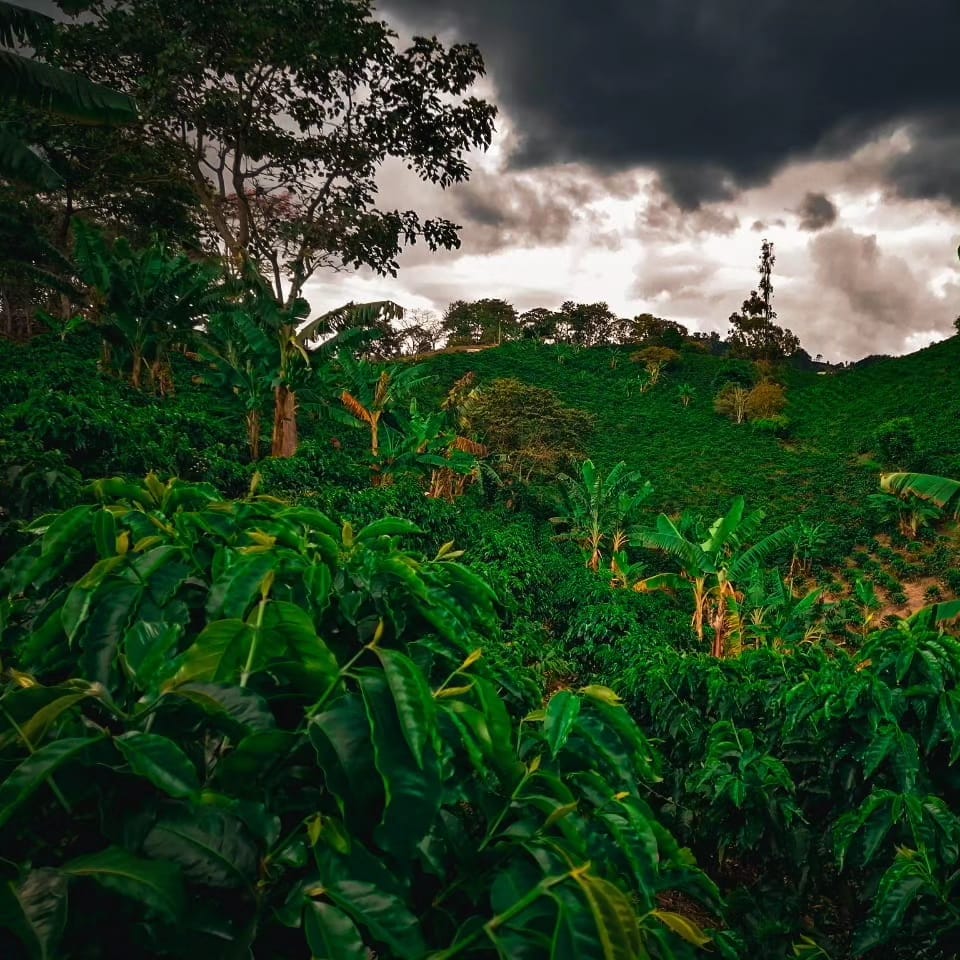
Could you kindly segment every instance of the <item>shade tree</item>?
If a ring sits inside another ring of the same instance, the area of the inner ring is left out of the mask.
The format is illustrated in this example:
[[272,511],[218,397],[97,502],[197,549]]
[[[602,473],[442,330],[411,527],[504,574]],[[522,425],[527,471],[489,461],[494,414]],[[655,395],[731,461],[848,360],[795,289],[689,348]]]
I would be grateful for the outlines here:
[[270,0],[250,0],[241,14],[226,0],[193,0],[173,5],[162,0],[80,0],[69,5],[84,14],[80,23],[61,28],[47,53],[60,64],[76,68],[139,99],[143,113],[137,132],[166,161],[168,177],[188,186],[196,197],[202,229],[238,271],[251,266],[266,279],[276,300],[291,307],[316,269],[366,266],[383,273],[395,272],[401,247],[422,239],[432,249],[457,246],[457,226],[444,218],[424,219],[414,210],[382,209],[377,205],[377,174],[389,157],[402,161],[422,180],[443,187],[468,178],[467,150],[490,144],[495,108],[467,92],[484,70],[479,50],[471,44],[444,45],[435,38],[417,37],[404,48],[386,23],[376,18],[370,0],[295,0],[284,5],[282,16]]

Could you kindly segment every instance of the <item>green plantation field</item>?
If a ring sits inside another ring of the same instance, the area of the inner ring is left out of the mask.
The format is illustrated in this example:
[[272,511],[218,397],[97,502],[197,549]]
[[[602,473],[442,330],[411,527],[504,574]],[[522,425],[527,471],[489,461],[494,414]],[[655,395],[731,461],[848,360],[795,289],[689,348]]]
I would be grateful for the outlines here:
[[[874,351],[943,321],[955,278],[937,258],[956,181],[932,106],[945,104],[935,50],[887,108],[860,99],[885,90],[857,65],[882,47],[883,4],[856,11],[873,45],[856,44],[842,9],[794,31],[786,8],[717,32],[709,19],[606,3],[599,18],[556,4],[488,4],[472,19],[437,4],[400,4],[396,31],[373,0],[55,2],[55,18],[0,0],[0,960],[957,960],[960,938],[960,332],[917,353],[838,367],[813,359],[779,317],[777,258],[788,264],[784,317],[804,336],[824,312],[852,317],[835,341]],[[694,71],[740,56],[797,66],[807,34],[824,43],[848,97],[823,97],[815,143],[784,137],[789,69],[762,90],[752,69],[703,85]],[[706,334],[650,313],[619,317],[603,299],[629,287],[701,317]],[[456,295],[441,314],[385,299],[319,310],[307,298],[369,289],[409,303]],[[776,225],[732,305],[733,248]],[[469,30],[490,38],[514,16],[539,17],[497,46],[491,78]],[[600,108],[655,111],[669,95],[671,123],[607,124]],[[524,312],[489,293],[503,283],[550,302]],[[570,22],[584,69],[554,69]],[[812,156],[827,192],[802,194]],[[563,105],[563,136],[554,136],[547,100]],[[522,78],[543,53],[550,82]],[[511,84],[507,116],[485,97]],[[911,49],[910,18],[897,15],[895,37]],[[621,271],[631,250],[643,253],[632,281]],[[714,106],[726,96],[737,105],[736,123]],[[574,303],[563,283],[598,300]]]

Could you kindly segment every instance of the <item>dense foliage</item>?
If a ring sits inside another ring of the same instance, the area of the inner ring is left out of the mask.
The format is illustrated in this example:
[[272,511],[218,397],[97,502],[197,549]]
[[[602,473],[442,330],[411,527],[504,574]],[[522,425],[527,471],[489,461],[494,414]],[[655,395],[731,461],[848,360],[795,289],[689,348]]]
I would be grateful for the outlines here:
[[392,272],[404,244],[457,245],[455,224],[376,206],[381,165],[402,160],[419,179],[442,187],[468,177],[467,150],[490,143],[495,108],[468,93],[484,66],[475,46],[414,37],[405,47],[365,0],[265,3],[61,0],[82,19],[65,26],[0,2],[0,91],[0,330],[23,343],[0,342],[0,951],[4,958],[189,958],[690,960],[694,957],[943,960],[960,954],[960,460],[959,337],[898,360],[874,357],[847,370],[812,360],[773,310],[773,243],[763,240],[756,285],[723,339],[650,314],[620,319],[602,302],[518,311],[504,299],[457,300],[442,317],[386,301],[345,305],[315,317],[300,293],[315,269],[339,263]]

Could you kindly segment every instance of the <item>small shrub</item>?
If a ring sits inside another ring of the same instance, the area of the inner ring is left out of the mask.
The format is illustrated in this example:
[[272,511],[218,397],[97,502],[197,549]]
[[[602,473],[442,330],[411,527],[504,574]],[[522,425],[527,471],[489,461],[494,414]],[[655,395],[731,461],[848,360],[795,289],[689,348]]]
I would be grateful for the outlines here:
[[752,420],[751,428],[756,432],[782,438],[788,435],[791,421],[786,416],[775,416]]
[[917,442],[916,429],[913,419],[909,417],[901,417],[886,421],[878,427],[873,436],[873,440],[878,456],[886,468],[893,469],[907,470],[912,467],[917,456]]
[[766,380],[758,384],[750,392],[746,400],[746,412],[749,419],[756,420],[778,418],[787,404],[784,388],[779,384]]

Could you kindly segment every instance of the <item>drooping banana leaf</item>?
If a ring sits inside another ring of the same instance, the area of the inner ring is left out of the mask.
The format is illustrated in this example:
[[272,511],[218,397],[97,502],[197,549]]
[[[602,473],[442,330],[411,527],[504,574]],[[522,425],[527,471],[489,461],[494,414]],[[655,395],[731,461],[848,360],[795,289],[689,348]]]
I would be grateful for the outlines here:
[[901,497],[912,496],[929,501],[941,508],[950,511],[956,517],[960,517],[960,480],[934,475],[919,473],[899,472],[882,475],[880,482],[881,490]]

